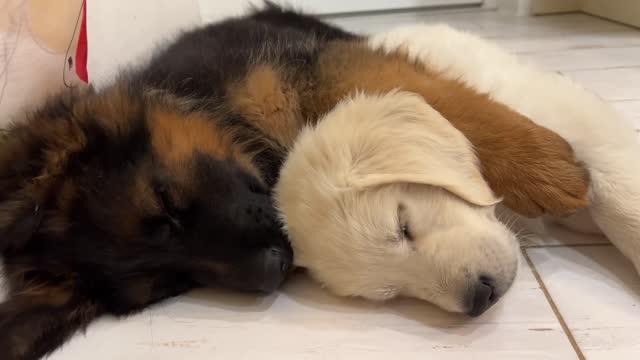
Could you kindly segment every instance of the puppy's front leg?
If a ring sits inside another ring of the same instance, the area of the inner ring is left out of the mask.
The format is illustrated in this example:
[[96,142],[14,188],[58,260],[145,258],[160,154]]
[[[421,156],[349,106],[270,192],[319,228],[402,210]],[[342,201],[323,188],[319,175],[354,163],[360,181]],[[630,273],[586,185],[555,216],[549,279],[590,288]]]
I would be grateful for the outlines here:
[[100,308],[86,299],[75,298],[73,294],[60,289],[50,289],[40,288],[36,294],[27,292],[15,295],[0,305],[0,358],[4,360],[37,360],[54,351],[76,332],[83,329],[102,312]]
[[159,275],[126,279],[116,288],[94,288],[88,284],[67,283],[50,285],[45,283],[35,286],[17,289],[13,291],[8,300],[0,305],[0,360],[37,360],[55,351],[77,332],[85,329],[98,317],[104,314],[119,316],[125,316],[144,309],[148,306],[171,297],[179,295],[195,287],[194,283],[187,274],[176,271],[169,271]]

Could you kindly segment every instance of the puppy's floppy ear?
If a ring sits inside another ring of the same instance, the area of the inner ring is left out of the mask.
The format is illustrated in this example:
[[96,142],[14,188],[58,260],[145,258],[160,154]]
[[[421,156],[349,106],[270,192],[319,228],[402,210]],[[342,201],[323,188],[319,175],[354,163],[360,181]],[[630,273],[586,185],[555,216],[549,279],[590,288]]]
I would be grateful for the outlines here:
[[26,242],[42,220],[42,206],[50,197],[70,157],[84,147],[86,140],[80,127],[70,119],[72,115],[66,104],[60,102],[56,108],[51,103],[33,114],[30,120],[12,126],[6,133],[0,143],[0,250],[19,247]]
[[338,185],[357,189],[393,183],[414,183],[441,187],[475,205],[488,206],[499,202],[481,175],[472,146],[468,140],[444,118],[421,98],[413,93],[396,91],[383,95],[357,95],[340,103],[321,120],[314,132],[317,141],[314,151],[323,153],[323,157],[336,167],[333,176]]

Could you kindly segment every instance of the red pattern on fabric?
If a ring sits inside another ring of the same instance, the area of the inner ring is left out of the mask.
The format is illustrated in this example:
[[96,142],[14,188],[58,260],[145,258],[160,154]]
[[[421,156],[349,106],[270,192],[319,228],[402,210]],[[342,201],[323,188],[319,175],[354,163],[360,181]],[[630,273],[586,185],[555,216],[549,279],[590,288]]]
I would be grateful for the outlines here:
[[86,26],[86,0],[85,0],[83,4],[82,15],[82,19],[78,41],[76,52],[75,61],[75,65],[76,73],[80,79],[86,83],[88,83],[88,75],[87,64],[88,48]]

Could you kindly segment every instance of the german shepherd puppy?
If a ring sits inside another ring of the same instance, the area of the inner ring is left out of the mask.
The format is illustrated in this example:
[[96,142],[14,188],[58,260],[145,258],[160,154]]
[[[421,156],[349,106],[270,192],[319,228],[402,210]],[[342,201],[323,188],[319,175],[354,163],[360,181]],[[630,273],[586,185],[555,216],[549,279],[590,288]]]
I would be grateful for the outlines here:
[[[198,286],[223,286],[236,289],[272,291],[283,281],[292,262],[291,248],[279,229],[269,192],[277,180],[279,169],[299,131],[331,109],[340,99],[356,91],[385,92],[399,87],[419,94],[464,133],[476,147],[488,182],[512,209],[528,215],[570,213],[586,204],[586,176],[563,139],[502,105],[455,82],[444,80],[399,55],[388,55],[367,49],[363,38],[304,15],[270,5],[248,16],[229,20],[184,33],[140,68],[125,71],[105,89],[58,96],[11,127],[0,149],[0,244],[9,296],[0,306],[0,359],[36,359],[54,350],[74,333],[102,314],[125,315]],[[519,139],[524,158],[516,157],[504,132]],[[548,178],[550,168],[561,179],[574,179],[569,183]],[[499,131],[477,131],[481,128],[503,129]]]

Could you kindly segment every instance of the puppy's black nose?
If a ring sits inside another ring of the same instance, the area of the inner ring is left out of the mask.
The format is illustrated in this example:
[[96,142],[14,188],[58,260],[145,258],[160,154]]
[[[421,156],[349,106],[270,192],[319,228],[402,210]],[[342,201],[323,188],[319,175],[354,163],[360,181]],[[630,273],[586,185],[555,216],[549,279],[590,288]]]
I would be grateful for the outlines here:
[[473,287],[469,291],[467,296],[470,300],[470,309],[467,315],[474,316],[479,316],[492,306],[496,302],[498,298],[494,284],[494,280],[486,276],[481,276]]
[[274,269],[280,269],[281,272],[287,272],[291,265],[291,256],[289,252],[283,249],[276,247],[272,247],[269,251],[274,265]]
[[264,259],[264,280],[259,289],[264,292],[271,292],[278,288],[285,279],[292,265],[293,260],[292,254],[288,249],[284,249],[277,247],[272,247],[265,250]]

